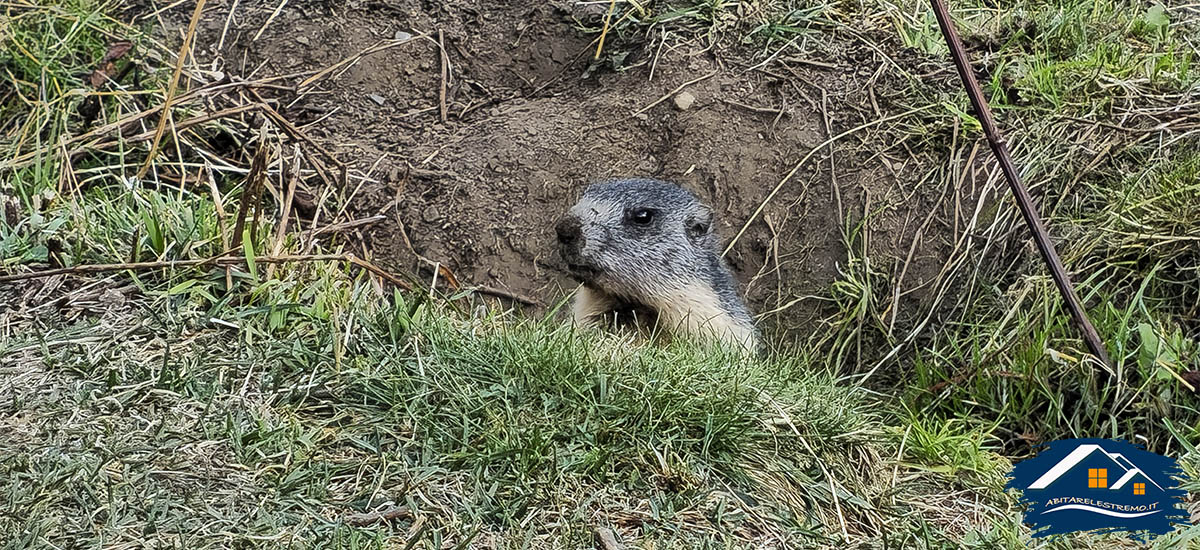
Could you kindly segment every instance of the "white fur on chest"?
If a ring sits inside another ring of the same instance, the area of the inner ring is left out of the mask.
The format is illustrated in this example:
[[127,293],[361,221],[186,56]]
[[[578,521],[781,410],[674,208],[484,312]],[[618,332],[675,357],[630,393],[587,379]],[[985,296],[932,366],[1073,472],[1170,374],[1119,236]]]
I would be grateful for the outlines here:
[[[674,335],[681,335],[703,339],[715,338],[726,344],[750,350],[758,349],[758,335],[755,329],[739,322],[721,307],[720,300],[712,290],[702,285],[693,283],[670,289],[652,298],[646,305],[657,312],[660,326]],[[584,286],[578,290],[573,303],[573,314],[575,322],[581,326],[596,326],[619,305],[620,301],[604,292]]]

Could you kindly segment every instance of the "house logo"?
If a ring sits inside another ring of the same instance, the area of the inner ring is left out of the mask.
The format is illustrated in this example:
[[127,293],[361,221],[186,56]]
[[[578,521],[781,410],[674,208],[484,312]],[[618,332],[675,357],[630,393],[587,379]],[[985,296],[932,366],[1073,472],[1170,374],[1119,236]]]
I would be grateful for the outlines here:
[[1025,521],[1033,530],[1034,538],[1083,531],[1102,533],[1127,532],[1133,537],[1146,540],[1173,531],[1176,524],[1187,523],[1188,516],[1180,506],[1187,491],[1179,488],[1177,478],[1183,473],[1174,459],[1155,454],[1127,442],[1104,439],[1073,439],[1052,442],[1042,447],[1036,456],[1014,465],[1006,489],[1021,491],[1021,503],[1026,505]]

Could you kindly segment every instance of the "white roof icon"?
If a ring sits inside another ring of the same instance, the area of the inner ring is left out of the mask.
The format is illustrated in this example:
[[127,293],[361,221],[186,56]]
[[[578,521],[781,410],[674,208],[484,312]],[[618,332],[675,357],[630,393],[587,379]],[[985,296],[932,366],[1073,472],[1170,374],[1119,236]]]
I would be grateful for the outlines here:
[[1160,490],[1164,489],[1120,453],[1109,453],[1096,444],[1081,444],[1030,485],[1028,489],[1044,489],[1096,451],[1100,452],[1125,473],[1113,485],[1109,486],[1109,490],[1118,490],[1136,476],[1140,475]]

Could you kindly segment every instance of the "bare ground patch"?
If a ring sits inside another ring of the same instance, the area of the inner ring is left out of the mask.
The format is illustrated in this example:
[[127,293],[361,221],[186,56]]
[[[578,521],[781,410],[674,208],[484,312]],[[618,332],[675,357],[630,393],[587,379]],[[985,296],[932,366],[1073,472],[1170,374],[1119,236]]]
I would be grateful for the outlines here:
[[[336,4],[292,1],[274,15],[274,3],[240,2],[231,19],[229,2],[206,11],[200,39],[217,70],[249,78],[320,70],[352,58],[319,81],[298,90],[277,90],[278,108],[347,163],[367,173],[370,180],[343,190],[358,217],[384,213],[386,221],[360,232],[361,243],[383,263],[430,279],[433,262],[442,264],[463,285],[486,285],[553,304],[573,288],[552,247],[552,223],[587,183],[608,177],[642,175],[677,181],[698,192],[720,212],[723,237],[731,240],[765,202],[728,255],[754,306],[783,341],[793,339],[827,312],[819,299],[847,266],[851,247],[869,247],[879,273],[906,274],[895,296],[904,298],[890,315],[906,326],[952,248],[956,229],[952,210],[965,198],[916,184],[936,160],[893,140],[890,123],[908,107],[888,100],[902,85],[865,42],[850,41],[825,46],[826,59],[785,59],[760,71],[750,48],[717,54],[698,41],[662,41],[632,52],[624,72],[591,65],[595,36],[582,32],[572,3],[516,2],[503,4],[397,2]],[[768,202],[772,189],[811,151],[830,137],[866,125],[815,153]],[[440,30],[448,62],[445,123],[441,122],[441,55]],[[670,92],[693,80],[684,90],[696,99],[685,111],[674,102]],[[358,57],[359,53],[410,35],[412,40]]]

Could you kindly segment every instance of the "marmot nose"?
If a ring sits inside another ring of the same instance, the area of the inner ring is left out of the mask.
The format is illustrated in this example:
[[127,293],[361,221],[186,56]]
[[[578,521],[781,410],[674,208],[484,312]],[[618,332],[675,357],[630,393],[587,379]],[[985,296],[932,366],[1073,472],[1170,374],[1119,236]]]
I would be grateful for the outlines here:
[[568,215],[563,218],[556,224],[555,229],[557,236],[559,242],[564,245],[571,245],[577,243],[581,237],[581,230],[582,226],[580,220],[574,216]]

